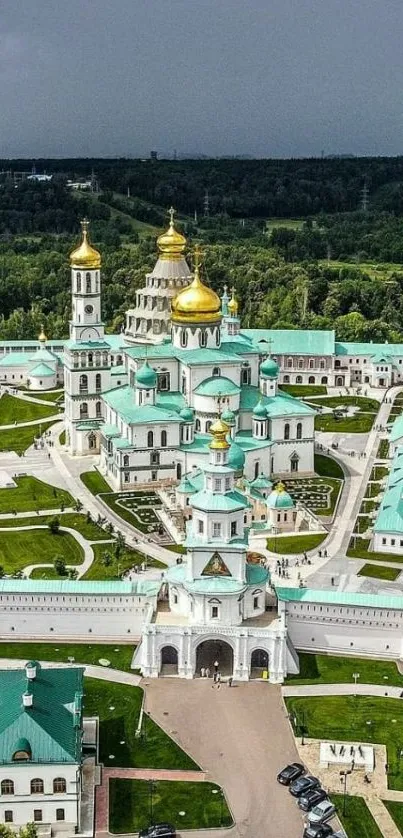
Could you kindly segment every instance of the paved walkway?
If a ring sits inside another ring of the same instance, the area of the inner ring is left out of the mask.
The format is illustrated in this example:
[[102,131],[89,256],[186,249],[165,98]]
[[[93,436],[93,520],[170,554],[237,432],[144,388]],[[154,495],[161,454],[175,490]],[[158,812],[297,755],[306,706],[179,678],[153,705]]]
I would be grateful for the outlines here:
[[[0,431],[12,429],[17,431],[20,428],[37,425],[38,426],[48,422],[60,420],[61,416],[60,410],[57,413],[42,417],[42,418],[25,422],[14,423],[5,425],[0,425]],[[47,404],[42,401],[41,403],[43,406]]]
[[[110,681],[131,686],[138,686],[141,681],[141,677],[133,673],[102,666],[86,664],[82,664],[76,661],[72,664],[68,663],[53,661],[39,661],[43,668],[67,668],[73,666],[79,666],[84,668],[86,676],[96,678],[105,681]],[[26,664],[26,658],[22,659],[0,658],[0,669],[20,669]]]
[[382,838],[401,838],[401,832],[397,827],[391,816],[380,798],[374,796],[372,797],[366,797],[366,803],[378,826],[381,832]]

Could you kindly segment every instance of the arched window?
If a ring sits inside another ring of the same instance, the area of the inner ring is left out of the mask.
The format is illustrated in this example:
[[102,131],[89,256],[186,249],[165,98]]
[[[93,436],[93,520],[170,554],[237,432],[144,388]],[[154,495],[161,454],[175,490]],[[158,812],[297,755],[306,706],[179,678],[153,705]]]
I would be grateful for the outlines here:
[[301,357],[298,361],[298,367],[299,369],[303,369],[304,365],[304,362],[302,358]]
[[255,463],[254,470],[254,479],[257,479],[259,475],[260,471],[260,463],[259,461]]
[[320,361],[320,369],[325,369],[325,361],[326,360],[322,359]]
[[285,440],[289,440],[290,436],[290,427],[289,423],[286,423],[284,426],[284,438]]
[[205,424],[205,429],[206,433],[208,433],[212,424],[213,424],[211,420],[207,420]]
[[336,369],[340,369],[341,361],[337,360],[334,363],[334,364],[336,368]]
[[95,279],[95,289],[96,293],[99,293],[99,274],[97,271]]
[[215,336],[216,340],[216,345],[219,346],[220,346],[221,339],[220,334],[220,329],[218,328],[217,327]]
[[89,392],[88,391],[88,376],[84,374],[80,375],[79,382],[79,391],[81,394]]
[[122,355],[117,355],[116,360],[116,365],[122,365]]
[[326,376],[322,376],[321,381],[322,386],[324,384],[326,385],[328,382],[328,377]]
[[82,403],[80,406],[80,417],[81,419],[85,419],[88,418],[88,404],[86,403]]
[[65,778],[58,777],[53,780],[53,792],[56,793],[66,793],[66,782]]
[[161,431],[161,447],[166,447],[167,445],[167,434],[166,430],[162,430],[164,431]]
[[124,468],[125,468],[129,467],[129,455],[124,455],[123,460],[123,464]]
[[88,366],[93,366],[93,354],[94,353],[90,352],[88,354]]
[[297,425],[296,434],[296,438],[299,439],[297,440],[302,439],[302,423],[298,421]]
[[283,379],[283,383],[289,383],[290,381],[290,376],[288,375],[284,375]]
[[77,293],[81,293],[81,273],[77,273],[76,278],[76,289]]
[[187,338],[188,340],[187,332],[183,328],[180,335],[180,342],[182,347],[186,347],[187,345]]
[[308,383],[311,384],[315,384],[315,376],[312,375],[308,377]]
[[201,330],[199,334],[199,341],[200,347],[204,347],[203,348],[207,346],[207,333],[205,330]]
[[251,381],[251,369],[248,363],[245,363],[242,368],[241,371],[241,384],[246,385],[250,385]]
[[101,374],[97,372],[95,382],[96,392],[100,392],[101,390]]
[[97,439],[96,435],[92,432],[91,432],[88,437],[88,446],[89,450],[95,450],[97,446]]
[[108,354],[109,353],[105,352],[103,354],[103,365],[108,365]]
[[91,275],[90,273],[86,273],[86,293],[91,293]]
[[214,377],[218,377],[221,375],[221,371],[219,367],[214,367],[212,371],[212,376]]
[[96,404],[96,417],[98,418],[102,418],[102,403],[99,401],[97,401]]
[[309,359],[309,369],[313,369],[314,367],[314,359],[310,358],[312,359]]
[[14,793],[14,782],[10,779],[5,779],[1,781],[1,794],[4,795],[13,795]]
[[152,431],[149,431],[147,435],[147,447],[152,448],[154,445],[154,436]]
[[287,366],[288,368],[292,368],[293,364],[293,360],[290,356],[287,360]]
[[296,384],[302,384],[302,376],[298,375],[296,377]]
[[200,432],[201,428],[201,424],[199,419],[197,418],[195,421],[195,430],[196,432]]
[[31,780],[30,786],[31,794],[43,794],[44,792],[44,783],[42,779],[38,778],[35,778]]
[[100,367],[101,365],[101,354],[98,350],[96,353],[95,351],[95,365],[96,367]]
[[86,353],[82,352],[80,355],[80,363],[81,367],[86,367],[87,365],[87,360]]

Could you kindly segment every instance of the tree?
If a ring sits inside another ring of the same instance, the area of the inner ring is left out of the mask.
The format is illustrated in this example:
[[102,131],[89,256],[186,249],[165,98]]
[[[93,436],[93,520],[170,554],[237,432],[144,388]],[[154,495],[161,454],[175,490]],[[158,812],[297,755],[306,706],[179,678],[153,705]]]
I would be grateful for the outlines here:
[[117,535],[114,551],[115,556],[115,560],[118,562],[122,553],[125,549],[126,545],[125,539],[121,532],[119,531]]
[[104,551],[102,555],[102,562],[105,567],[109,567],[110,566],[112,562],[112,558],[111,554],[107,551]]
[[67,572],[66,569],[66,564],[64,558],[61,556],[56,556],[54,560],[54,568],[56,572],[59,576],[66,576]]
[[75,502],[74,507],[75,509],[78,513],[82,511],[83,506],[82,502],[78,499]]
[[59,533],[60,529],[60,521],[56,516],[49,521],[48,526],[48,527],[50,531],[53,535],[57,535]]
[[4,567],[0,565],[0,578],[4,578],[5,574],[4,569]]

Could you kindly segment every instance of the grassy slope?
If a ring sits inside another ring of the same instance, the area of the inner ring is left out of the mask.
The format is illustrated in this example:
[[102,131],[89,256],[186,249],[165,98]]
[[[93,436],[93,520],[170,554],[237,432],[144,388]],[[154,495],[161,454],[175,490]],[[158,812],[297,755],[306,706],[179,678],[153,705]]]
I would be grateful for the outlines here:
[[[95,557],[94,561],[89,569],[84,575],[83,579],[88,580],[94,580],[117,579],[123,573],[130,568],[136,565],[140,565],[145,560],[145,556],[137,551],[126,548],[122,553],[119,559],[119,576],[118,573],[118,567],[116,562],[113,557],[114,555],[114,544],[104,544],[101,543],[92,545],[94,551]],[[153,559],[148,558],[147,562],[148,566],[164,568],[166,565]],[[106,551],[112,556],[112,563],[106,567],[103,561],[103,556]]]
[[344,473],[342,468],[337,461],[330,457],[321,454],[315,453],[314,458],[314,466],[316,474],[320,476],[325,476],[343,480],[344,478]]
[[52,535],[49,530],[27,530],[29,531],[0,532],[0,565],[7,574],[24,569],[27,565],[43,563],[53,563],[56,556],[62,557],[68,565],[79,565],[83,562],[84,556],[83,550],[73,536],[68,533],[60,532],[56,535]]
[[286,555],[287,554],[299,553],[301,554],[305,551],[313,550],[321,544],[326,537],[327,533],[321,534],[310,534],[276,538],[272,537],[267,539],[267,549],[277,553]]
[[87,472],[83,472],[80,476],[81,480],[90,492],[95,495],[105,492],[111,492],[111,488],[109,485],[99,472],[95,470],[92,470]]
[[286,683],[293,686],[309,684],[354,683],[353,673],[360,673],[360,683],[387,685],[403,687],[403,676],[401,676],[395,663],[390,661],[373,660],[365,658],[334,656],[299,652],[300,671],[299,675],[291,675],[287,677]]
[[384,803],[395,823],[401,834],[403,835],[403,804],[398,802],[385,800]]
[[42,434],[52,426],[55,422],[48,422],[44,421],[41,426],[37,425],[23,427],[4,430],[0,430],[0,451],[14,451],[19,454],[24,453],[33,443],[41,431]]
[[26,401],[7,394],[0,398],[0,425],[11,425],[15,423],[27,422],[41,419],[45,419],[53,415],[58,411],[57,407],[51,406],[41,405]]
[[73,657],[76,663],[99,665],[99,659],[108,659],[112,668],[131,672],[131,663],[136,644],[123,645],[119,644],[94,644],[64,643],[60,641],[56,643],[35,643],[11,643],[0,642],[0,658],[21,659],[30,660],[34,655],[38,660],[68,662],[68,657]]
[[0,489],[0,513],[7,513],[12,514],[14,510],[18,512],[34,511],[40,509],[58,509],[62,503],[66,507],[70,507],[74,505],[74,500],[70,493],[66,491],[52,486],[32,476],[23,476],[16,479],[17,487],[8,489]]
[[86,516],[80,513],[61,513],[55,512],[55,514],[44,516],[40,515],[24,518],[13,517],[0,520],[0,529],[6,527],[18,527],[30,525],[42,525],[47,524],[55,518],[57,518],[62,526],[69,527],[78,531],[89,541],[98,541],[107,540],[112,537],[94,522],[87,523]]
[[393,568],[387,566],[383,567],[366,563],[360,570],[357,575],[362,576],[390,581],[394,581],[398,577],[401,572],[401,569]]

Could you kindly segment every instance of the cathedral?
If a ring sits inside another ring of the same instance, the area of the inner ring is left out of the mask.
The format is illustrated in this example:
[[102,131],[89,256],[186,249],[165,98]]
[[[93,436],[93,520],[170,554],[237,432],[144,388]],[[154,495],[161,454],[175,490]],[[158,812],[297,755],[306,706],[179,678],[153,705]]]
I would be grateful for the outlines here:
[[169,228],[158,240],[159,255],[154,269],[146,278],[146,286],[137,292],[135,308],[127,312],[125,333],[120,336],[106,335],[101,318],[101,256],[89,243],[87,222],[83,222],[82,243],[71,253],[72,295],[72,315],[69,338],[64,347],[66,442],[71,455],[99,454],[99,468],[114,490],[131,489],[149,482],[162,484],[176,481],[208,461],[211,427],[219,414],[228,427],[228,463],[251,481],[264,475],[311,474],[314,469],[314,409],[278,389],[279,366],[265,341],[262,348],[255,333],[254,338],[242,331],[237,302],[233,291],[230,299],[226,287],[221,299],[203,280],[198,247],[194,254],[194,273],[190,271],[184,255],[186,240],[175,228],[172,212]]

